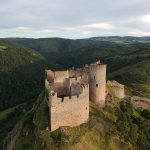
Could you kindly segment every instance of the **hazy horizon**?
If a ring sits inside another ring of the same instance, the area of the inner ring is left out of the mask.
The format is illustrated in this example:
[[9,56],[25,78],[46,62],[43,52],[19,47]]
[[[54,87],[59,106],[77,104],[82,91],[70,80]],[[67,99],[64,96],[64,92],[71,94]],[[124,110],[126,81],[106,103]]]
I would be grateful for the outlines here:
[[34,37],[33,38],[27,37],[0,37],[0,39],[4,39],[7,38],[5,39],[10,38],[15,38],[22,39],[20,38],[31,39],[47,39],[52,38],[56,38],[60,39],[58,38],[63,39],[77,40],[80,39],[78,40],[83,39],[97,38],[103,38],[116,37],[122,37],[120,38],[129,37],[142,38],[150,37],[150,36],[125,36],[127,35],[123,36],[116,36],[118,35],[111,36],[107,35],[109,36],[93,36],[95,37],[91,36],[93,37],[78,38],[71,38],[67,37],[69,38],[61,37],[36,37],[38,38]]

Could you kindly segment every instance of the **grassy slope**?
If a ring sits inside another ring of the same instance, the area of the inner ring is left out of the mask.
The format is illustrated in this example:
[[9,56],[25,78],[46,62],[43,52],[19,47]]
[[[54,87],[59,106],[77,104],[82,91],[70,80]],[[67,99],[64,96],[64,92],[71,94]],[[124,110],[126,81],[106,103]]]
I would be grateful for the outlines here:
[[141,62],[134,64],[130,66],[124,67],[119,70],[116,71],[110,74],[110,78],[115,79],[123,83],[132,88],[133,94],[134,94],[146,97],[150,97],[150,59],[148,59]]
[[38,104],[36,108],[32,113],[34,114],[29,114],[29,117],[26,117],[23,128],[21,134],[16,143],[16,150],[30,149],[34,150],[39,150],[43,149],[50,150],[48,149],[55,150],[84,150],[82,149],[91,150],[121,150],[119,149],[127,150],[131,150],[138,149],[147,150],[150,146],[148,143],[149,133],[150,121],[141,117],[141,114],[134,109],[130,103],[126,103],[116,98],[113,103],[106,105],[108,106],[104,109],[99,108],[97,105],[91,102],[90,105],[90,117],[89,122],[78,127],[62,127],[52,133],[45,128],[49,125],[47,121],[49,117],[48,114],[48,109],[45,101],[43,101],[44,98],[41,94],[37,102]]

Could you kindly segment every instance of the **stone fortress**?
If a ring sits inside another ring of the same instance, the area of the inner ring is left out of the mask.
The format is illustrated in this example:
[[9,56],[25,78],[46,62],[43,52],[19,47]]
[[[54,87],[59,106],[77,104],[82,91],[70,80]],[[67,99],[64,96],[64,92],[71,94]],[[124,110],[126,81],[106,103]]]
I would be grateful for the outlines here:
[[74,69],[74,68],[64,71],[58,71],[54,72],[50,70],[47,70],[46,73],[47,77],[45,81],[45,85],[48,92],[49,107],[50,115],[50,130],[53,131],[60,127],[61,126],[75,126],[79,125],[88,121],[89,117],[89,100],[93,101],[99,105],[100,107],[104,107],[105,106],[105,102],[106,80],[106,64],[103,64],[99,62],[89,65],[85,65],[85,67],[81,68]]
[[46,78],[45,82],[46,92],[47,97],[49,106],[50,122],[50,130],[53,131],[57,129],[62,126],[77,126],[88,121],[89,117],[89,100],[94,102],[101,107],[105,107],[105,98],[107,93],[108,95],[110,91],[106,92],[106,85],[110,83],[113,88],[114,86],[115,94],[120,98],[124,98],[124,86],[116,82],[112,82],[110,81],[106,83],[106,64],[104,64],[99,61],[97,62],[89,65],[85,65],[85,67],[81,68],[72,68],[68,70],[64,71],[58,71],[54,72],[51,70],[46,70]]

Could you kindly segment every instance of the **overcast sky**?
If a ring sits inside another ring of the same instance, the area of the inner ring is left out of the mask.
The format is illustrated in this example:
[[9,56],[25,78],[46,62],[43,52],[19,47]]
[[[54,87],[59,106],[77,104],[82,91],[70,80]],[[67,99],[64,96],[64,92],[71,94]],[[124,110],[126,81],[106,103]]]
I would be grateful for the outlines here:
[[150,0],[0,0],[0,37],[30,37],[34,38],[45,37],[53,37],[76,38],[84,38],[98,36],[108,36],[117,35],[124,36],[128,35],[137,36],[150,36]]

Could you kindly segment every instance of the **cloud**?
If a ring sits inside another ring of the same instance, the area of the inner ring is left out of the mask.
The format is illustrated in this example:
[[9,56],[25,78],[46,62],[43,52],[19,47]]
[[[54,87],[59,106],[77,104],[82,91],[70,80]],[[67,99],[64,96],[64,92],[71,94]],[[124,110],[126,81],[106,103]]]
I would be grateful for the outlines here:
[[142,20],[147,23],[150,23],[150,14],[143,16]]
[[106,23],[93,23],[95,24],[90,24],[81,26],[78,28],[85,29],[90,29],[103,30],[109,30],[113,28],[113,25]]
[[92,36],[115,35],[131,35],[129,34],[138,35],[148,35],[150,31],[150,8],[149,10],[150,0],[130,0],[130,2],[122,0],[78,0],[30,0],[0,0],[0,37],[16,36],[20,36],[22,37],[26,36],[31,37],[51,37],[55,36],[73,38],[82,38]]
[[57,32],[57,30],[49,29],[43,29],[35,31],[37,32],[46,33],[50,33]]
[[29,27],[25,27],[21,26],[23,27],[17,27],[16,30],[31,30],[33,28]]
[[83,31],[82,34],[87,35],[92,34],[92,31]]

